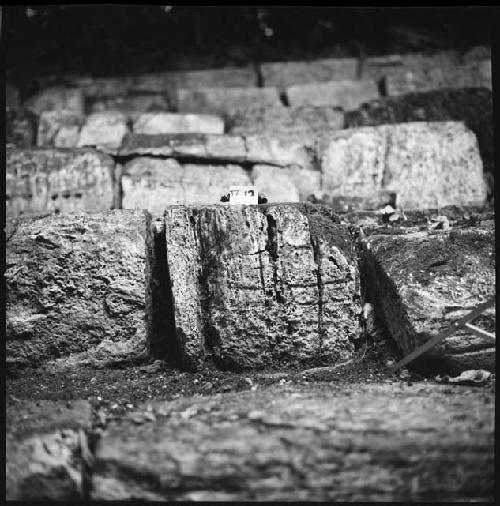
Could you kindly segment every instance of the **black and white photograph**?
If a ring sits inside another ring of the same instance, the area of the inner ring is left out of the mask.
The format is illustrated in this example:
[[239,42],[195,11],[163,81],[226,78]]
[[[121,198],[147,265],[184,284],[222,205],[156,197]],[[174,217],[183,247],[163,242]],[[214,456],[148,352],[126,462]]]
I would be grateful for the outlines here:
[[489,6],[174,6],[146,4],[1,5],[0,11],[5,107],[3,258],[6,501],[60,502],[152,501],[241,502],[495,502],[495,379],[496,375],[495,164],[500,164],[497,97],[499,7]]

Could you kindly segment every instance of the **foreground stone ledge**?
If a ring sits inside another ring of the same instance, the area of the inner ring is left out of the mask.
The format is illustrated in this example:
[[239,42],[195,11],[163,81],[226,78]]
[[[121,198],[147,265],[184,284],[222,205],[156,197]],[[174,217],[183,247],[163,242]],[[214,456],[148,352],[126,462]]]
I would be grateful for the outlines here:
[[126,419],[111,422],[97,446],[91,498],[95,500],[232,501],[393,501],[492,500],[494,492],[494,405],[492,394],[481,391],[466,396],[460,388],[438,385],[355,385],[350,389],[334,384],[296,387],[276,386],[266,389],[167,402],[152,402],[141,406]]
[[467,127],[473,131],[477,138],[480,153],[482,158],[485,174],[488,179],[488,192],[490,196],[494,192],[493,175],[494,156],[493,149],[494,144],[493,135],[493,108],[491,91],[485,88],[467,88],[463,89],[446,89],[417,93],[410,93],[402,96],[381,98],[364,104],[355,111],[350,111],[345,114],[345,122],[347,128],[419,121],[463,121]]
[[486,198],[486,187],[483,176],[483,167],[475,135],[461,123],[455,122],[412,123],[348,129],[332,133],[324,142],[321,152],[322,190],[333,195],[366,197],[377,191],[385,190],[397,193],[397,203],[407,209],[418,209],[450,205],[482,204]]
[[280,166],[297,166],[303,168],[313,168],[314,154],[302,143],[264,136],[225,135],[205,134],[158,134],[154,135],[138,134],[128,134],[124,140],[118,155],[127,157],[142,155],[146,155],[192,161],[202,161],[209,164],[213,161],[230,163],[265,164]]
[[286,92],[289,103],[293,106],[328,106],[339,107],[345,110],[350,110],[358,107],[361,103],[378,98],[379,94],[378,88],[376,82],[372,80],[357,80],[355,81],[334,81],[315,84],[307,84],[290,86]]
[[156,113],[145,113],[137,117],[133,123],[132,129],[134,133],[150,134],[200,133],[203,134],[224,134],[224,121],[220,117],[212,115],[192,114]]
[[185,204],[215,204],[220,203],[220,197],[228,191],[230,186],[237,185],[252,185],[248,172],[240,166],[228,164],[212,165],[181,164],[176,159],[165,159],[142,157],[136,157],[124,165],[121,180],[123,209],[147,209],[156,216],[162,214],[166,205]]
[[6,304],[6,341],[7,367],[31,365],[37,366],[46,361],[86,351],[103,363],[137,358],[144,354],[146,345],[145,326],[145,242],[146,220],[144,212],[119,210],[102,213],[76,213],[55,215],[39,218],[27,218],[8,224],[6,256],[7,268],[5,275],[7,291]]
[[[363,255],[365,282],[369,292],[370,301],[374,304],[378,316],[383,322],[401,354],[405,355],[448,327],[453,320],[461,317],[495,293],[495,246],[494,221],[479,227],[453,228],[449,231],[436,232],[432,235],[425,231],[401,235],[387,235],[383,233],[369,236],[370,247]],[[492,344],[461,329],[454,335],[427,352],[420,360],[420,366],[437,368],[454,373],[469,369],[484,369],[495,372],[495,349]],[[495,332],[495,314],[493,310],[478,318],[475,324],[487,331]]]
[[354,58],[341,58],[337,59],[321,59],[310,61],[284,62],[276,62],[262,63],[260,67],[265,86],[274,86],[282,90],[292,85],[306,84],[326,81],[343,80],[353,80],[357,78],[358,60]]
[[6,216],[17,216],[23,214],[35,214],[58,211],[64,212],[77,211],[100,211],[111,209],[115,204],[113,184],[114,161],[108,156],[90,149],[76,149],[72,150],[48,148],[24,149],[8,149],[6,155]]
[[[262,206],[167,207],[165,214],[167,253],[175,315],[176,336],[184,363],[193,368],[211,356],[220,367],[247,368],[298,363],[334,363],[351,355],[353,348],[349,340],[356,337],[358,331],[357,312],[358,282],[356,262],[349,233],[328,210],[282,204]],[[322,236],[315,227],[318,222],[331,235]]]
[[7,405],[6,414],[6,500],[73,500],[78,501],[83,499],[82,490],[80,451],[78,431],[89,429],[91,424],[91,407],[87,401],[19,401]]

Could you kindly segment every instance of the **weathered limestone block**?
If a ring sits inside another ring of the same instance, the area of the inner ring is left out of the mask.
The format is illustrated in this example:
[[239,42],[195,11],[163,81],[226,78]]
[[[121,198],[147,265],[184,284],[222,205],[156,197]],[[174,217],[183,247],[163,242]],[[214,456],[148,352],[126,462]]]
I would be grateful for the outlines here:
[[[195,367],[210,355],[221,367],[246,368],[297,363],[332,363],[350,356],[353,349],[349,339],[355,337],[358,330],[357,318],[351,317],[357,305],[356,265],[347,228],[340,226],[332,229],[335,236],[328,245],[329,256],[318,254],[323,242],[312,227],[319,219],[333,225],[336,218],[325,210],[311,213],[306,207],[282,204],[262,206],[221,206],[190,208],[178,206],[168,207],[165,213],[167,254],[176,319],[176,335],[185,365]],[[331,294],[323,290],[322,272],[328,278],[331,261],[338,266],[335,284]],[[347,310],[338,319],[328,311],[329,298],[341,300]],[[347,308],[348,298],[352,307],[351,311]]]
[[132,89],[135,78],[128,76],[123,76],[115,78],[99,78],[87,76],[83,76],[79,77],[72,77],[69,81],[75,86],[81,89],[86,98],[91,97],[117,97],[125,95]]
[[230,88],[234,87],[239,88],[248,87],[250,88],[258,86],[258,78],[255,69],[251,67],[226,67],[217,69],[176,71],[168,72],[164,74],[164,84],[166,88],[183,88],[192,89],[210,87],[219,88]]
[[332,384],[313,383],[302,387],[282,385],[242,392],[150,403],[141,406],[126,418],[111,421],[97,445],[91,500],[225,501],[230,502],[248,501],[405,502],[449,499],[458,502],[466,497],[486,501],[494,501],[494,447],[495,411],[494,394],[480,388],[472,395],[464,395],[463,388],[438,385],[418,385],[357,384],[350,388]]
[[376,191],[385,190],[397,193],[397,203],[407,209],[483,203],[486,197],[486,189],[483,177],[483,168],[475,135],[461,123],[449,122],[414,123],[357,128],[331,133],[321,153],[322,191],[333,195],[366,197]]
[[134,118],[143,113],[148,112],[161,112],[170,110],[170,104],[165,94],[153,93],[148,94],[135,94],[133,95],[104,97],[100,96],[94,97],[88,101],[89,113],[109,111],[110,110],[119,111],[129,117]]
[[210,165],[180,164],[176,159],[165,159],[141,157],[137,157],[124,165],[121,181],[122,189],[122,208],[127,209],[147,209],[154,214],[161,214],[167,205],[180,204],[214,204],[220,202],[220,197],[225,194],[231,185],[250,185],[251,181],[247,171],[237,165]]
[[[403,235],[373,235],[369,236],[370,248],[363,254],[363,260],[367,286],[378,317],[382,319],[390,335],[401,354],[405,355],[434,336],[449,327],[452,321],[463,316],[479,304],[495,293],[495,238],[494,223],[490,226],[459,228],[430,235],[426,232],[419,232]],[[469,369],[495,370],[495,348],[491,342],[474,336],[462,329],[427,352],[418,362],[421,367],[437,367],[442,371],[453,373]],[[495,315],[494,310],[478,318],[475,324],[487,331],[495,332]]]
[[24,218],[14,224],[6,250],[6,351],[8,368],[26,365],[37,366],[50,359],[62,357],[81,352],[90,352],[103,361],[118,361],[141,357],[145,352],[146,343],[145,322],[145,248],[146,217],[143,211],[114,210],[103,213],[70,213],[38,218]]
[[362,105],[358,110],[346,112],[345,118],[346,128],[418,121],[463,121],[467,127],[475,133],[483,163],[485,175],[488,179],[488,194],[492,195],[494,191],[493,114],[492,93],[486,88],[466,88],[464,89],[447,89],[418,93],[413,93],[395,97],[385,97]]
[[76,147],[79,139],[81,127],[85,121],[84,117],[69,111],[59,111],[45,111],[41,113],[39,121],[37,136],[37,146],[57,147],[66,148],[72,148]]
[[316,107],[312,106],[290,107],[279,106],[266,108],[243,110],[232,116],[228,126],[229,132],[235,134],[260,135],[267,134],[271,136],[306,143],[313,146],[317,138],[327,135],[332,130],[342,129],[344,125],[344,112],[334,107]]
[[78,430],[91,428],[91,405],[86,401],[44,401],[19,401],[14,404],[8,404],[6,411],[6,500],[57,501],[83,500],[83,489]]
[[6,110],[5,124],[6,144],[14,147],[23,148],[27,148],[35,145],[36,141],[36,134],[38,123],[38,116],[28,110],[16,109],[10,108]]
[[118,111],[105,111],[107,112],[94,113],[87,116],[84,124],[81,130],[79,139],[77,145],[79,147],[91,146],[104,151],[108,151],[114,153],[118,150],[121,145],[123,139],[128,132],[127,117],[122,113]]
[[177,90],[177,110],[180,112],[219,114],[225,117],[230,117],[238,111],[253,108],[276,107],[281,104],[277,88],[266,87],[268,88],[199,88],[193,89],[187,89],[181,88]]
[[6,211],[8,216],[16,216],[22,214],[42,213],[58,211],[66,212],[73,211],[100,211],[114,208],[113,172],[114,162],[109,156],[90,150],[80,149],[76,150],[48,149],[36,148],[38,149],[7,149],[6,164]]
[[313,168],[314,154],[302,143],[264,136],[223,135],[209,134],[157,134],[153,135],[139,134],[129,134],[125,138],[119,152],[120,156],[147,155],[166,157],[172,157],[177,159],[202,160],[206,163],[223,160],[228,163],[236,163],[267,164],[281,166],[296,166],[304,168]]
[[214,134],[224,134],[224,121],[219,117],[213,115],[191,114],[157,113],[146,113],[137,117],[133,123],[132,129],[134,133],[149,134],[162,134],[191,133]]
[[303,84],[316,83],[326,81],[336,81],[353,80],[357,78],[358,60],[354,58],[341,58],[337,59],[324,59],[302,62],[278,62],[262,63],[260,67],[265,86],[274,86],[283,90],[289,86]]
[[251,176],[255,186],[268,197],[268,202],[293,202],[306,201],[309,196],[318,193],[320,189],[321,175],[319,171],[308,170],[292,167],[279,167],[263,165],[255,165],[252,169]]
[[58,86],[56,87],[48,88],[41,91],[37,94],[29,99],[24,103],[24,107],[39,115],[44,111],[63,110],[71,111],[82,116],[85,112],[84,97],[82,91],[77,88],[69,88]]
[[289,102],[291,106],[328,106],[339,107],[348,110],[356,108],[362,103],[379,97],[379,92],[376,82],[372,80],[358,80],[356,81],[334,81],[321,83],[297,85],[291,86],[286,91]]
[[481,61],[469,62],[462,65],[444,66],[420,69],[403,69],[399,72],[389,74],[385,79],[385,86],[386,94],[390,96],[422,91],[427,91],[440,88],[452,88],[485,87],[491,90],[492,86],[491,67],[491,61],[487,60]]

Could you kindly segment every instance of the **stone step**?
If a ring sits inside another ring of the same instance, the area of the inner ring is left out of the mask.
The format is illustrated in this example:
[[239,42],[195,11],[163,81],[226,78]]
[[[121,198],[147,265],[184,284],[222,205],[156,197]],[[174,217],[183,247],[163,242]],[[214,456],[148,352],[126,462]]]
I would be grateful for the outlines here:
[[163,260],[168,263],[175,317],[175,333],[184,364],[189,367],[198,367],[206,356],[212,356],[220,366],[251,368],[266,366],[281,366],[292,363],[334,363],[350,357],[354,349],[351,341],[359,332],[357,319],[359,291],[357,268],[353,245],[347,227],[336,224],[335,217],[322,208],[313,208],[302,205],[279,204],[266,206],[225,207],[219,206],[197,208],[180,206],[168,207],[165,213],[165,230],[167,257]]
[[145,279],[147,218],[144,212],[119,210],[102,213],[64,213],[44,217],[24,218],[8,223],[6,265],[6,331],[7,367],[12,369],[29,365],[36,366],[52,359],[79,355],[82,360],[106,363],[123,361],[144,356],[147,350],[145,317],[146,287],[149,281]]
[[397,192],[397,204],[407,209],[423,208],[450,205],[464,205],[484,202],[486,195],[486,187],[483,176],[483,167],[475,135],[460,122],[416,122],[403,124],[356,128],[333,132],[323,144],[320,151],[322,179],[322,191],[330,195],[365,197],[381,190]]
[[371,80],[342,80],[337,81],[330,81],[317,84],[312,84],[294,85],[287,88],[286,93],[289,104],[296,107],[301,106],[328,106],[337,107],[347,110],[355,109],[364,102],[375,99],[379,97],[378,87],[375,81]]

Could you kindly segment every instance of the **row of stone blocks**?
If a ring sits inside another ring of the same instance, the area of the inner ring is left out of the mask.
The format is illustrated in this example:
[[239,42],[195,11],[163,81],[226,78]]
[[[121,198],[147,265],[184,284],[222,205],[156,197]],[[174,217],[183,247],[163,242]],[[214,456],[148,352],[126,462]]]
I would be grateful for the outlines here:
[[348,129],[334,132],[316,147],[263,136],[228,135],[150,135],[132,134],[126,137],[115,158],[95,150],[41,149],[7,149],[7,167],[6,190],[8,215],[72,210],[99,211],[112,208],[147,209],[153,212],[161,212],[166,204],[217,203],[230,186],[254,184],[269,197],[270,202],[303,201],[312,195],[345,196],[369,200],[382,191],[397,193],[398,204],[408,209],[458,204],[476,204],[484,202],[487,193],[476,136],[460,122],[415,123]]
[[[5,280],[7,289],[6,336],[7,368],[37,366],[55,360],[56,364],[131,362],[152,355],[192,369],[214,360],[219,367],[232,369],[327,364],[332,365],[351,357],[361,332],[358,319],[363,300],[373,302],[378,316],[400,353],[404,355],[494,292],[495,271],[494,215],[474,208],[462,209],[454,207],[441,210],[453,226],[451,230],[436,231],[426,228],[432,212],[408,214],[409,221],[404,227],[384,227],[375,213],[349,213],[341,218],[326,207],[308,204],[270,204],[257,206],[168,207],[162,217],[154,220],[148,212],[119,210],[102,213],[72,213],[8,221]],[[488,341],[457,334],[427,355],[451,371],[475,368],[494,369],[494,349]],[[357,251],[353,231],[362,225],[369,236],[371,249]],[[494,315],[482,318],[487,330],[494,328]]]

